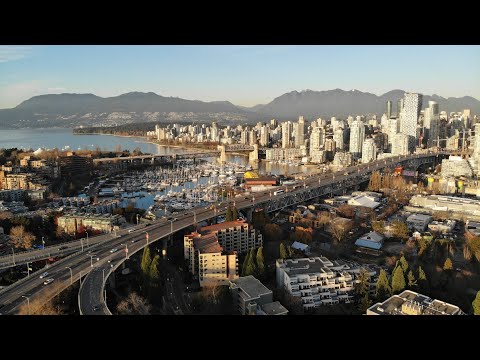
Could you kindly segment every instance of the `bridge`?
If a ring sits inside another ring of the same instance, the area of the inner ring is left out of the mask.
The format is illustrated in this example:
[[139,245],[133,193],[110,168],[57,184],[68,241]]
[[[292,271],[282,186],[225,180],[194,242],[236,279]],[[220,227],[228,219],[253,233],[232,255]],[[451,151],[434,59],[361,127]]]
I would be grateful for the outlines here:
[[164,155],[166,154],[148,155],[141,155],[124,157],[104,158],[98,158],[93,160],[94,165],[109,163],[128,162],[132,163],[139,160],[142,164],[146,161],[150,161],[150,164],[159,163],[170,163],[179,160],[191,159],[206,158],[214,156],[218,156],[219,151],[213,150],[206,150],[202,152],[198,152]]
[[[123,263],[127,257],[139,251],[152,242],[162,240],[164,248],[166,247],[166,238],[177,231],[191,226],[201,221],[210,219],[225,213],[228,203],[220,203],[219,208],[190,210],[176,215],[178,220],[169,221],[164,219],[155,220],[148,229],[144,224],[131,233],[126,229],[117,232],[117,237],[105,239],[90,247],[96,251],[94,255],[79,251],[54,264],[47,270],[54,280],[55,289],[48,291],[50,285],[43,285],[43,280],[38,277],[45,269],[40,270],[0,291],[0,313],[15,314],[28,296],[28,303],[36,298],[47,301],[86,275],[79,292],[79,306],[81,314],[111,314],[105,302],[104,286],[112,271]],[[268,212],[272,212],[350,187],[356,186],[363,182],[367,181],[371,172],[385,168],[395,168],[399,163],[412,167],[417,167],[427,163],[434,164],[439,162],[444,155],[443,152],[392,157],[348,168],[338,172],[308,177],[299,188],[283,187],[284,192],[276,196],[270,191],[237,198],[233,201],[239,210],[245,209],[249,218],[256,207],[261,207]],[[95,311],[93,306],[99,306],[99,310]]]

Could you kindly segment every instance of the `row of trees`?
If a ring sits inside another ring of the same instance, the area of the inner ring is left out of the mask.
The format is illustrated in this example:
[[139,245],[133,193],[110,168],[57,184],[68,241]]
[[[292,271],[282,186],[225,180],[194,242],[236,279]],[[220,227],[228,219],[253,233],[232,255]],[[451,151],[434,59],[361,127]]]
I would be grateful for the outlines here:
[[234,221],[238,219],[239,217],[239,213],[236,207],[233,207],[229,204],[227,208],[226,215],[226,221]]
[[160,274],[159,270],[160,256],[156,255],[152,258],[149,246],[145,246],[143,253],[140,267],[141,269],[142,281],[146,292],[151,301],[155,300],[158,294],[160,285]]
[[252,248],[248,253],[244,260],[242,268],[242,276],[247,276],[251,275],[255,276],[259,278],[263,278],[265,274],[265,267],[263,251],[263,247],[262,246],[257,249]]

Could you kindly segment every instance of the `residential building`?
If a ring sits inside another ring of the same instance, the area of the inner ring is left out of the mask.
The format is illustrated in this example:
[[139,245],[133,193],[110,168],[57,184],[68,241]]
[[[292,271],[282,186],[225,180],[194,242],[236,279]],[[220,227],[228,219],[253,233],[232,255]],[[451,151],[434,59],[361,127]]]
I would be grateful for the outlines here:
[[377,278],[377,271],[368,265],[361,266],[355,263],[342,260],[337,260],[331,261],[325,257],[321,257],[290,259],[284,260],[280,259],[276,261],[276,276],[277,286],[283,289],[292,295],[301,298],[303,306],[305,310],[316,308],[322,305],[326,305],[337,304],[341,302],[350,303],[353,299],[354,284],[358,282],[358,277],[363,268],[369,276],[368,286],[369,292],[373,295],[375,291]]
[[423,121],[424,129],[424,143],[428,146],[426,147],[438,146],[438,141],[440,126],[440,119],[439,106],[437,102],[433,101],[429,101],[429,107],[425,108],[424,115],[424,123]]
[[271,290],[266,287],[257,279],[253,276],[250,275],[245,277],[241,277],[237,279],[229,281],[229,286],[232,296],[234,304],[234,308],[238,310],[243,315],[287,315],[288,311],[277,301],[273,303],[273,294]]
[[325,132],[323,128],[319,127],[314,127],[310,135],[310,149],[320,149],[323,147],[325,138]]
[[266,126],[262,126],[260,132],[260,145],[265,147],[269,145],[269,130],[270,128]]
[[366,163],[371,162],[376,160],[377,150],[374,140],[374,139],[370,138],[366,138],[368,139],[365,139],[363,144],[362,147],[362,163]]
[[21,189],[18,189],[14,190],[0,190],[0,200],[7,202],[18,201],[23,201],[25,197],[25,193],[26,191]]
[[92,169],[93,163],[91,156],[79,156],[72,152],[68,152],[66,156],[59,156],[58,160],[60,167],[62,177],[63,176],[72,176],[79,175],[87,173]]
[[336,152],[334,156],[333,165],[337,167],[348,167],[352,165],[353,161],[353,157],[351,153],[349,152]]
[[366,234],[365,234],[356,240],[355,244],[356,246],[375,250],[380,250],[382,247],[384,243],[384,236],[377,232],[373,231]]
[[360,158],[362,153],[362,147],[365,136],[365,128],[363,122],[358,119],[353,121],[351,126],[350,133],[350,137],[349,150],[352,154],[354,158]]
[[125,218],[121,215],[99,214],[66,214],[58,218],[58,227],[62,229],[65,232],[71,234],[76,233],[82,227],[107,233],[111,232],[118,226],[120,226],[126,222]]
[[409,152],[409,136],[405,134],[401,133],[397,133],[393,138],[392,143],[392,154],[395,155],[407,155]]
[[443,177],[453,177],[464,176],[469,178],[473,176],[473,170],[471,165],[468,160],[464,159],[460,156],[454,156],[450,155],[448,159],[443,159],[441,166],[441,173]]
[[406,223],[408,226],[410,228],[420,232],[424,232],[427,228],[429,223],[432,221],[432,217],[428,215],[420,214],[412,214],[406,219]]
[[386,114],[388,120],[392,115],[392,101],[387,101],[386,108]]
[[197,231],[184,236],[184,257],[189,263],[189,271],[193,274],[198,276],[201,286],[211,282],[223,283],[224,284],[229,280],[234,279],[238,277],[238,264],[237,253],[241,253],[246,252],[263,245],[262,235],[250,225],[246,222],[237,220],[203,227]]
[[303,116],[300,116],[299,119],[296,130],[295,139],[295,147],[297,147],[297,148],[303,145],[304,145],[305,139],[305,121]]
[[296,241],[291,245],[292,250],[293,249],[298,250],[302,252],[306,255],[310,255],[310,246],[306,244]]
[[326,160],[326,151],[324,150],[318,149],[314,149],[310,148],[310,162],[313,163],[324,163]]
[[414,195],[410,200],[409,204],[411,208],[407,208],[408,211],[419,211],[431,213],[437,211],[445,211],[454,213],[468,217],[472,216],[476,217],[480,217],[480,200],[450,196],[436,195],[430,195],[426,196],[420,195]]
[[333,138],[335,145],[335,149],[338,151],[343,151],[344,149],[344,132],[343,128],[339,128],[334,131]]
[[432,222],[428,224],[428,227],[429,231],[435,232],[442,233],[444,234],[453,232],[454,229],[457,222],[453,220],[448,219],[444,221],[432,221]]
[[394,295],[382,302],[376,303],[367,309],[366,315],[464,315],[461,309],[457,306],[438,300],[434,300],[422,294],[410,290],[406,290],[398,295]]
[[409,146],[409,153],[414,152],[417,138],[417,126],[422,104],[423,95],[416,93],[404,93],[404,101],[403,108],[400,115],[400,132],[408,136]]
[[290,122],[289,121],[287,122],[282,123],[282,148],[288,148],[290,147],[291,129],[292,126]]

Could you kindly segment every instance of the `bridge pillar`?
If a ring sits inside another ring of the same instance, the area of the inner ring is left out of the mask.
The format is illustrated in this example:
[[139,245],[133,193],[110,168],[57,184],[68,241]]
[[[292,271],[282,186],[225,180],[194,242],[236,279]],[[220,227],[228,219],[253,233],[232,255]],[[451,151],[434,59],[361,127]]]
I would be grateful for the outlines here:
[[109,284],[112,289],[115,289],[116,284],[115,277],[115,272],[112,272],[108,278]]
[[252,222],[253,216],[253,208],[250,208],[246,210],[247,220],[250,224]]
[[249,161],[252,162],[257,162],[259,160],[258,149],[258,144],[254,144],[253,147],[253,152],[252,150],[249,154]]

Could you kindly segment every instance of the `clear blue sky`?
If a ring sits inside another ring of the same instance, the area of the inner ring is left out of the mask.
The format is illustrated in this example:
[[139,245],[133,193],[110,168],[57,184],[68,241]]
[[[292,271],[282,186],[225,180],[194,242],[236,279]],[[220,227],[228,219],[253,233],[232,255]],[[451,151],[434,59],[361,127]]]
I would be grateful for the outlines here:
[[131,91],[154,92],[161,95],[208,101],[227,100],[237,105],[251,106],[260,103],[266,103],[286,92],[294,90],[326,90],[338,88],[346,90],[357,89],[379,95],[393,89],[401,89],[430,95],[435,93],[444,97],[470,95],[480,100],[480,46],[260,46],[233,45],[229,46],[0,46],[0,108],[13,107],[32,96],[50,93],[92,93],[103,97],[114,96]]

